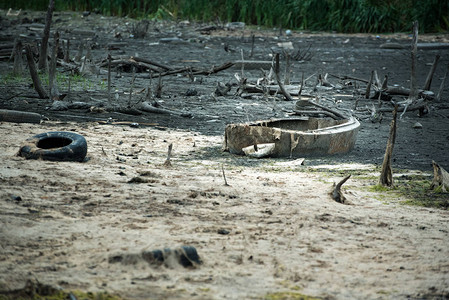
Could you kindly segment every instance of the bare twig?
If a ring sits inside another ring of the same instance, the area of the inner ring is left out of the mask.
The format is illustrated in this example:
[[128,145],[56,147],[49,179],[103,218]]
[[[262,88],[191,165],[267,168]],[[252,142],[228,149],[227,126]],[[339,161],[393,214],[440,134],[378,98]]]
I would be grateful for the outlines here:
[[222,173],[224,180],[225,184],[223,185],[228,186],[230,185],[228,184],[226,178],[223,164],[221,165]]

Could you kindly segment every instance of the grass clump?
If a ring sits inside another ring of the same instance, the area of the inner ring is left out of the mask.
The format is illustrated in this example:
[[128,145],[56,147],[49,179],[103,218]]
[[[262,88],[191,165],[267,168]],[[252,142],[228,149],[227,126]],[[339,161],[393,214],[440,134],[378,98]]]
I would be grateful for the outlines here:
[[383,193],[387,196],[392,196],[395,198],[405,198],[405,200],[401,200],[402,204],[449,210],[449,193],[444,193],[440,191],[431,189],[431,181],[423,178],[423,176],[405,176],[407,177],[396,180],[393,187],[385,187],[381,185],[374,185],[369,188],[370,192]]
[[319,300],[320,298],[313,297],[302,294],[301,293],[288,291],[289,292],[281,292],[271,293],[267,294],[264,298],[266,300]]

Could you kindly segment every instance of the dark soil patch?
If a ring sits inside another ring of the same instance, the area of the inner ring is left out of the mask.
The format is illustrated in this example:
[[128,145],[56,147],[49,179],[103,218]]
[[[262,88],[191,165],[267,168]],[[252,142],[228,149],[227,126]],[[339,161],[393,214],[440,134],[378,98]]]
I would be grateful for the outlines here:
[[[209,69],[227,62],[241,59],[242,51],[246,60],[270,60],[273,51],[279,51],[278,42],[291,42],[296,49],[305,52],[308,48],[313,57],[308,61],[294,62],[291,75],[292,84],[299,84],[302,74],[308,79],[304,93],[319,97],[324,104],[350,111],[361,119],[362,123],[355,149],[350,153],[342,156],[308,159],[306,164],[351,162],[381,164],[388,136],[391,113],[385,113],[382,123],[370,123],[368,112],[361,109],[377,105],[377,101],[360,99],[357,111],[352,110],[364,84],[356,81],[341,82],[329,76],[331,82],[343,87],[324,91],[314,91],[317,75],[326,73],[368,79],[372,70],[377,70],[381,78],[388,74],[389,83],[408,87],[410,80],[410,52],[408,48],[400,50],[381,49],[380,45],[389,41],[409,45],[412,39],[405,34],[383,35],[368,35],[314,34],[295,32],[290,36],[279,36],[279,30],[241,29],[232,31],[222,29],[205,32],[197,31],[204,25],[167,22],[151,22],[145,38],[137,39],[131,37],[133,25],[138,21],[125,18],[109,18],[94,14],[83,19],[79,13],[55,13],[53,30],[59,30],[63,39],[70,39],[72,58],[81,43],[90,43],[94,60],[97,64],[106,58],[108,53],[114,56],[137,56],[146,58],[171,67],[183,67],[190,66],[201,69]],[[13,62],[1,60],[0,109],[11,109],[41,113],[51,120],[88,122],[101,120],[128,121],[140,123],[158,123],[161,128],[175,128],[188,129],[208,135],[223,135],[226,124],[282,117],[293,108],[294,103],[265,97],[259,94],[236,96],[237,84],[234,74],[242,71],[237,67],[207,76],[194,76],[193,80],[185,73],[163,77],[162,98],[153,98],[166,108],[189,112],[193,117],[147,113],[137,116],[114,112],[103,111],[101,107],[107,105],[107,80],[106,69],[102,68],[100,75],[85,75],[72,80],[70,93],[65,100],[88,102],[93,109],[71,109],[67,111],[53,111],[48,109],[52,103],[48,100],[33,98],[36,94],[26,72],[23,80],[9,78]],[[429,113],[419,118],[416,112],[407,112],[399,123],[395,149],[393,167],[397,168],[431,170],[431,161],[435,160],[448,169],[449,163],[447,148],[449,141],[449,111],[448,104],[429,102]],[[137,73],[133,88],[134,95],[129,103],[129,93],[133,75],[130,68],[113,69],[113,103],[123,107],[136,103],[144,97],[146,87],[150,86],[155,92],[157,79],[150,80],[147,73]],[[26,13],[16,17],[0,18],[2,32],[0,39],[2,44],[13,43],[15,38],[19,36],[27,43],[37,43],[40,39],[43,17],[44,13]],[[442,57],[433,79],[432,89],[437,92],[449,60],[446,50],[419,50],[418,55],[418,84],[423,85],[436,53]],[[213,94],[219,83],[232,83],[232,90],[225,96],[217,96]],[[243,71],[251,83],[262,77],[262,70],[256,69]],[[420,41],[448,42],[448,34],[435,36],[422,36]],[[67,91],[67,71],[60,67],[61,92]],[[449,88],[447,82],[442,94],[443,102],[449,98]],[[252,46],[252,34],[255,38],[253,56],[249,57]],[[417,121],[423,125],[421,129],[412,128]]]

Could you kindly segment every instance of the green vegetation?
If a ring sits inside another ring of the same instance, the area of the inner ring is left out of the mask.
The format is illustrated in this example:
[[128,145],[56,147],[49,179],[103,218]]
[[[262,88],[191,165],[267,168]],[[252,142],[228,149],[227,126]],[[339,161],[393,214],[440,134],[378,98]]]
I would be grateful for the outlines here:
[[318,298],[312,297],[296,292],[278,292],[274,293],[271,293],[266,295],[264,299],[269,300],[317,300],[321,298]]
[[[70,82],[71,90],[74,91],[91,90],[89,89],[106,90],[106,83],[100,79],[96,82],[81,75],[77,74],[72,75],[68,73],[64,73],[56,72],[56,81],[59,89],[67,91],[69,86],[69,80]],[[28,74],[24,72],[23,76],[16,76],[11,73],[0,75],[0,83],[7,85],[20,84],[32,84],[32,80]],[[39,77],[45,89],[49,84],[49,78],[48,73],[38,73]]]
[[[412,21],[419,20],[421,32],[437,32],[449,30],[449,1],[445,0],[289,0],[285,1],[273,0],[110,0],[56,0],[56,10],[70,10],[81,11],[86,10],[110,15],[146,18],[163,18],[186,19],[205,21],[214,21],[219,20],[227,22],[238,21],[253,25],[287,28],[305,30],[349,32],[385,32],[410,31]],[[47,10],[49,0],[38,0],[32,1],[18,0],[0,2],[0,8],[7,9],[11,7],[17,9]]]
[[406,178],[397,180],[394,181],[394,187],[390,188],[379,185],[375,185],[370,187],[371,192],[381,193],[385,195],[384,200],[388,199],[401,197],[406,198],[401,203],[409,205],[413,205],[426,207],[430,207],[448,210],[449,208],[449,193],[438,192],[431,189],[431,180],[419,175],[413,176],[406,176]]

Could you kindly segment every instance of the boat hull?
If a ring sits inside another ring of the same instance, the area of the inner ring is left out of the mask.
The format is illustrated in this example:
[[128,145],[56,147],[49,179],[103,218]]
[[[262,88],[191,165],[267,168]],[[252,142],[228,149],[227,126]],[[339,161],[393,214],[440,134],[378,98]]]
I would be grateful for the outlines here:
[[353,117],[342,120],[336,120],[329,118],[297,117],[299,118],[277,119],[240,124],[230,124],[226,126],[225,133],[224,150],[234,154],[243,155],[242,148],[257,144],[275,143],[275,147],[270,155],[272,157],[298,157],[323,156],[341,154],[347,153],[353,149],[355,144],[360,123]]

